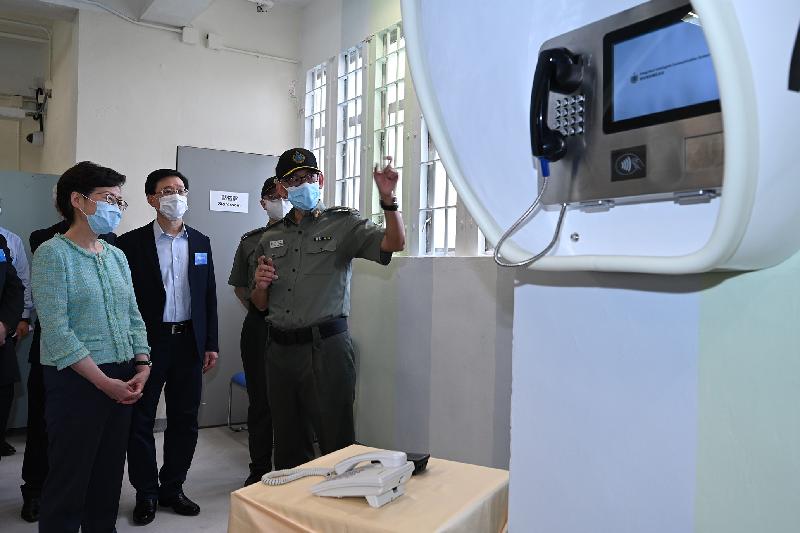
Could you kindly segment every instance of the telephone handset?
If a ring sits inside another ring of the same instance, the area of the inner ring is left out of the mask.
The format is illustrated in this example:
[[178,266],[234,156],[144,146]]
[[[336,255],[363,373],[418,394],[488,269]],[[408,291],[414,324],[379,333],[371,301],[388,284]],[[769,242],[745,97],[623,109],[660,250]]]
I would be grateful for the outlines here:
[[531,141],[532,154],[538,158],[543,159],[548,163],[558,161],[566,155],[567,147],[565,136],[561,132],[549,128],[547,124],[547,114],[550,91],[565,94],[573,93],[580,88],[583,78],[583,69],[580,56],[574,54],[565,48],[553,48],[540,51],[534,75],[531,96],[530,119]]
[[380,507],[405,493],[405,484],[414,472],[414,462],[408,461],[405,452],[393,451],[376,451],[353,456],[335,465],[333,469],[321,468],[282,470],[266,474],[261,480],[268,485],[281,485],[308,476],[324,476],[328,478],[311,487],[311,492],[318,496],[341,497],[364,496],[372,507]]
[[564,134],[547,126],[547,115],[550,91],[567,94],[579,89],[583,80],[583,66],[581,57],[564,48],[543,49],[539,54],[532,85],[530,115],[531,149],[533,154],[539,161],[542,180],[542,187],[532,204],[519,219],[515,221],[496,243],[494,251],[494,259],[497,264],[504,267],[520,267],[527,266],[537,261],[549,253],[557,243],[568,204],[562,203],[554,234],[548,245],[535,255],[523,261],[509,262],[502,258],[501,249],[505,241],[519,229],[538,207],[546,191],[550,174],[549,164],[563,158],[567,153],[567,144]]

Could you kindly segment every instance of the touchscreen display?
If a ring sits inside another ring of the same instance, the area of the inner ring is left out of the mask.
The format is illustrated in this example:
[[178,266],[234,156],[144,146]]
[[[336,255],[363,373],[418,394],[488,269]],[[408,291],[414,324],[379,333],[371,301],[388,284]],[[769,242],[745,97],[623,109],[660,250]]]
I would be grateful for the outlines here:
[[682,21],[623,41],[613,43],[613,122],[622,121],[718,100],[719,93],[710,53],[701,26]]

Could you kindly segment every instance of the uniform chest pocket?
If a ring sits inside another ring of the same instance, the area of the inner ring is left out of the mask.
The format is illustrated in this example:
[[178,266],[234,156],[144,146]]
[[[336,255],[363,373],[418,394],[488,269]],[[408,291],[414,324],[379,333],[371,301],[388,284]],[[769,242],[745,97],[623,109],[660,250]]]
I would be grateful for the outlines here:
[[[264,257],[275,259],[280,259],[286,256],[289,246],[288,244],[284,244],[279,246],[265,250]],[[258,263],[258,258],[254,252],[253,262],[256,266]]]
[[314,275],[321,275],[332,274],[337,269],[337,242],[335,238],[317,237],[311,240],[304,248],[302,269],[305,274]]
[[[285,274],[284,269],[288,269],[290,266],[286,259],[290,259],[287,256],[289,248],[289,244],[284,244],[273,248],[265,249],[262,254],[267,258],[273,260],[273,265],[279,278],[272,283],[276,284],[282,281],[280,277],[282,272]],[[254,263],[252,268],[253,276],[258,265],[258,258],[257,254],[252,254],[255,255],[253,259]]]

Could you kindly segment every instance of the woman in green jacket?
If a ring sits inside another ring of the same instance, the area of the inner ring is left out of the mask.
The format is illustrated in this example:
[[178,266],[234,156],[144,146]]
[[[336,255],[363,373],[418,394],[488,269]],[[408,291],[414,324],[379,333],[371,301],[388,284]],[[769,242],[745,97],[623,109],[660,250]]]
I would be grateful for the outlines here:
[[41,325],[41,358],[46,395],[45,415],[48,437],[49,470],[43,487],[39,525],[41,532],[113,532],[115,528],[131,415],[131,405],[139,399],[149,374],[149,350],[144,323],[139,312],[125,255],[118,249],[98,239],[98,235],[115,230],[127,205],[120,195],[125,177],[111,169],[83,161],[68,170],[58,180],[56,198],[58,208],[70,225],[69,230],[43,243],[33,256],[32,290]]

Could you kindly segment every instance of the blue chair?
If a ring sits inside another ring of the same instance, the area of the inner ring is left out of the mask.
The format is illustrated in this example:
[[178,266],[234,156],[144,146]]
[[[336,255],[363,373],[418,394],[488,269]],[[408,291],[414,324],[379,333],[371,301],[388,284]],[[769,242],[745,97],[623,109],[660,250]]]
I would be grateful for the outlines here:
[[245,374],[243,371],[235,374],[231,377],[229,385],[228,411],[227,418],[227,425],[230,430],[237,432],[247,429],[247,425],[243,425],[237,428],[233,428],[231,420],[232,410],[232,394],[233,386],[236,385],[240,387],[246,391],[247,388]]

